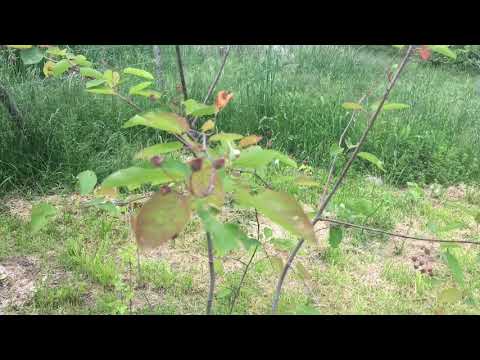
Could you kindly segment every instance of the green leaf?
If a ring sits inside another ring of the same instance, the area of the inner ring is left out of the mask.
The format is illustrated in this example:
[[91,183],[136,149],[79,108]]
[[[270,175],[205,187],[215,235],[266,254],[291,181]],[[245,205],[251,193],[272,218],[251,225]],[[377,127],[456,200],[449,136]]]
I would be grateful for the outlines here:
[[81,66],[89,67],[93,64],[91,62],[87,61],[86,57],[83,55],[77,55],[72,58],[72,63],[73,61],[76,65]]
[[396,48],[401,49],[405,47],[405,45],[391,45]]
[[438,298],[439,302],[444,303],[449,303],[451,304],[459,302],[462,298],[462,292],[459,290],[455,288],[448,288],[443,290],[440,294]]
[[102,187],[126,187],[131,190],[135,189],[144,184],[158,185],[181,181],[185,179],[185,175],[183,172],[171,170],[167,171],[161,168],[150,169],[139,167],[131,167],[117,171],[106,178],[102,183]]
[[54,76],[60,76],[64,73],[70,68],[70,64],[68,60],[65,59],[60,61],[54,65],[52,70]]
[[347,109],[348,110],[362,110],[364,109],[362,105],[358,103],[348,102],[342,104],[343,108]]
[[129,90],[129,95],[131,95],[135,94],[139,91],[143,90],[147,88],[153,84],[153,82],[149,81],[145,81],[147,82],[143,82],[131,87]]
[[[221,208],[224,204],[225,200],[225,195],[222,182],[218,174],[209,162],[208,164],[204,159],[201,169],[192,173],[190,179],[191,192],[196,196],[203,198],[211,205],[217,208]],[[213,191],[206,197],[204,195],[208,193],[212,175],[213,177]],[[215,173],[211,174],[213,170]]]
[[383,110],[387,111],[392,110],[400,110],[410,108],[410,105],[406,104],[398,103],[385,103],[383,107]]
[[334,143],[330,148],[330,155],[333,159],[333,157],[341,155],[343,152],[343,148],[336,143]]
[[329,243],[332,248],[337,248],[340,244],[343,238],[343,231],[341,227],[332,225],[329,230],[329,234],[328,241]]
[[154,80],[154,78],[152,74],[144,70],[139,69],[130,67],[124,69],[124,74],[128,74],[140,77],[145,78],[149,80]]
[[190,115],[195,117],[208,116],[212,115],[216,113],[216,109],[215,106],[211,105],[206,105],[198,102],[192,99],[190,99],[183,102],[184,107],[185,105],[185,110],[187,115]]
[[385,170],[383,167],[383,162],[380,160],[374,155],[370,153],[366,152],[361,152],[356,155],[360,158],[361,158],[370,162],[376,166],[381,170],[385,172]]
[[249,239],[248,236],[241,231],[238,225],[234,224],[222,224],[207,210],[200,206],[197,207],[197,212],[207,232],[211,234],[214,250],[219,256],[223,256],[236,249],[242,244],[246,247],[248,247],[257,242],[255,241],[257,240]]
[[316,239],[312,224],[300,205],[291,195],[283,192],[275,192],[271,190],[265,190],[265,191],[255,196],[251,197],[251,201],[256,209],[267,218],[281,226],[286,230],[307,240],[315,243]]
[[84,76],[85,77],[89,77],[97,79],[103,79],[103,74],[100,72],[92,68],[88,67],[81,67],[80,70],[80,75]]
[[176,151],[182,148],[183,144],[177,141],[173,141],[175,142],[170,142],[161,144],[157,144],[143,149],[134,156],[135,159],[145,159],[147,160],[157,155],[164,154]]
[[433,51],[443,55],[449,57],[453,59],[456,59],[457,57],[456,53],[449,49],[448,45],[430,45],[426,47],[430,48]]
[[242,135],[229,133],[219,133],[210,137],[209,140],[213,142],[223,141],[224,142],[229,142],[242,139],[243,137]]
[[86,88],[88,89],[96,87],[105,83],[107,81],[103,79],[96,79],[94,80],[88,81],[86,84]]
[[184,196],[173,191],[167,194],[157,193],[142,206],[137,216],[134,217],[132,223],[138,245],[142,248],[154,248],[179,235],[181,231],[185,228],[191,216],[191,200],[189,196]]
[[98,94],[111,95],[117,95],[115,91],[113,89],[109,88],[96,88],[94,89],[88,89],[87,92]]
[[78,182],[80,191],[80,195],[86,195],[93,191],[94,188],[97,183],[97,178],[96,174],[92,171],[90,170],[86,170],[77,175]]
[[234,167],[242,168],[259,169],[264,167],[273,161],[278,160],[287,165],[296,168],[297,164],[291,159],[289,157],[274,150],[269,150],[263,149],[258,146],[253,146],[241,152],[239,157],[232,162]]
[[45,225],[47,225],[50,219],[57,214],[56,208],[51,205],[47,203],[40,203],[32,207],[31,215],[30,228],[31,232],[35,234],[41,230]]
[[221,276],[223,276],[224,272],[224,268],[221,260],[217,259],[215,260],[214,261],[214,269],[215,273]]
[[58,56],[65,57],[67,53],[67,49],[65,49],[61,50],[61,49],[57,47],[52,47],[54,48],[48,48],[46,52],[54,56]]
[[273,232],[271,228],[265,227],[263,231],[263,234],[265,239],[269,239],[273,236]]
[[118,72],[114,72],[111,70],[106,70],[103,75],[103,79],[105,79],[110,87],[113,88],[117,86],[120,80],[120,76]]
[[37,47],[33,47],[28,49],[20,51],[20,56],[22,60],[22,62],[26,65],[32,65],[40,63],[43,60],[44,56],[43,52],[38,48]]
[[447,249],[445,253],[446,258],[448,266],[451,271],[454,278],[460,285],[464,285],[464,276],[463,271],[456,257],[452,254],[451,253],[449,249]]
[[154,128],[159,129],[175,134],[182,134],[189,130],[189,125],[185,119],[175,114],[176,113],[165,112],[151,111],[153,112],[148,112],[141,115],[136,115],[124,124],[122,128],[127,128],[135,126],[141,125]]

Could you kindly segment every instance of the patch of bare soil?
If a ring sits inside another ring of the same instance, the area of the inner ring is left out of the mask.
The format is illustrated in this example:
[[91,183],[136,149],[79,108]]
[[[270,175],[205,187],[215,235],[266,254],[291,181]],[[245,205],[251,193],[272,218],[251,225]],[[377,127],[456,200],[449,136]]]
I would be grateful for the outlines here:
[[27,303],[33,295],[35,290],[35,283],[39,275],[39,268],[38,259],[31,256],[25,257],[16,257],[8,259],[0,263],[0,314],[3,314],[9,308],[15,309]]
[[467,190],[466,186],[464,184],[460,184],[455,186],[451,186],[446,189],[445,196],[448,200],[455,201],[461,200],[465,198]]

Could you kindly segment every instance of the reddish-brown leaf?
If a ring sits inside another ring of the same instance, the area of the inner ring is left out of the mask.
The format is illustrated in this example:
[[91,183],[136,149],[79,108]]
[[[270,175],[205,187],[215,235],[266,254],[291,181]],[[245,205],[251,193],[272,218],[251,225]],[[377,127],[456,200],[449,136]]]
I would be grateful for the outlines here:
[[206,198],[209,204],[219,208],[223,207],[225,195],[222,182],[216,171],[209,162],[203,161],[201,169],[191,174],[190,183],[190,189],[193,195],[202,198]]
[[426,45],[422,45],[420,49],[418,50],[421,58],[422,60],[426,61],[430,58],[431,54],[431,50],[427,48],[427,46]]
[[218,112],[224,108],[229,102],[233,97],[233,93],[226,91],[223,90],[218,93],[215,103],[215,106]]
[[262,136],[254,135],[250,135],[240,140],[239,145],[240,148],[245,148],[249,146],[254,145],[261,141],[262,140]]

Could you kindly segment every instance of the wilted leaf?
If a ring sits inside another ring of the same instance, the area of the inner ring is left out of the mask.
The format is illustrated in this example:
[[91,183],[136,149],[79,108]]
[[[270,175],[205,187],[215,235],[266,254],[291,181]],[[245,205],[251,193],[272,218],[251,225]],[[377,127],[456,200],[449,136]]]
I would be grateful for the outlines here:
[[210,105],[206,105],[198,102],[192,99],[190,99],[185,101],[184,100],[183,104],[185,107],[186,114],[189,115],[196,117],[207,116],[215,114],[216,110],[215,106]]
[[139,69],[130,67],[124,69],[124,74],[128,74],[140,77],[145,78],[149,80],[154,80],[154,78],[152,74],[144,70]]
[[85,77],[89,77],[97,79],[103,79],[103,74],[100,72],[92,68],[86,67],[81,67],[80,70],[80,75],[81,75]]
[[210,137],[209,140],[213,142],[224,141],[233,141],[238,140],[243,138],[243,136],[238,134],[228,133],[219,133]]
[[182,148],[183,144],[177,141],[173,141],[175,142],[170,142],[161,144],[157,144],[143,149],[134,156],[135,159],[145,159],[147,160],[156,155],[164,154],[176,151]]
[[174,171],[170,169],[167,171],[161,168],[150,169],[139,167],[131,167],[117,171],[106,178],[102,183],[102,187],[120,187],[125,186],[131,190],[139,187],[144,184],[158,185],[163,184],[167,184],[173,182],[181,181],[185,179],[185,174],[180,171]]
[[153,82],[149,81],[145,82],[143,82],[131,87],[129,90],[129,95],[131,95],[135,94],[139,91],[143,90],[147,88],[153,84]]
[[385,172],[385,170],[383,167],[383,162],[379,160],[376,156],[370,153],[366,152],[361,152],[356,155],[360,158],[361,158],[370,162],[376,166],[381,170]]
[[272,265],[277,272],[280,273],[283,271],[284,266],[282,258],[281,258],[278,256],[272,256],[274,257],[270,257],[270,260]]
[[457,302],[461,300],[462,298],[462,292],[459,290],[455,288],[447,288],[442,291],[439,296],[438,300],[442,303],[448,303],[452,304]]
[[321,185],[313,179],[307,176],[298,176],[294,181],[295,184],[300,186],[309,187],[318,187]]
[[93,191],[94,188],[97,182],[97,178],[96,174],[92,171],[90,170],[86,170],[77,175],[78,182],[79,186],[80,195],[86,195]]
[[52,76],[53,74],[53,68],[55,64],[51,61],[46,61],[43,67],[43,72],[46,77]]
[[448,267],[451,271],[454,278],[460,285],[464,285],[464,276],[463,271],[456,257],[447,249],[445,253],[446,258]]
[[26,65],[32,65],[37,64],[43,60],[44,56],[43,52],[37,48],[35,47],[31,47],[24,50],[20,51],[20,56],[22,60],[22,62]]
[[40,203],[32,207],[31,216],[30,229],[32,233],[36,233],[41,230],[44,226],[48,224],[49,220],[54,216],[55,216],[57,212],[56,208],[51,205],[47,203]]
[[208,120],[202,125],[201,130],[202,132],[206,132],[213,129],[215,127],[215,123],[211,119],[209,120]]
[[302,263],[298,262],[297,262],[296,266],[297,274],[300,278],[304,280],[308,280],[311,279],[311,275],[308,271],[303,265]]
[[281,192],[275,192],[271,190],[265,190],[265,191],[255,196],[251,197],[254,207],[263,215],[284,228],[286,230],[305,239],[314,243],[317,241],[314,233],[312,224],[300,205],[291,195]]
[[118,196],[118,189],[114,187],[110,187],[100,186],[94,191],[94,195],[97,197],[99,197],[109,199],[116,199]]
[[240,148],[245,148],[249,146],[254,145],[261,141],[262,140],[262,136],[252,135],[250,135],[240,140],[239,145]]
[[329,229],[329,234],[328,241],[331,247],[333,248],[337,248],[340,244],[343,238],[343,231],[341,227],[332,225]]
[[176,113],[164,112],[159,112],[151,111],[153,112],[148,112],[141,115],[136,115],[124,124],[122,128],[127,128],[135,126],[141,125],[154,128],[163,130],[171,133],[178,134],[182,134],[190,129],[186,119],[175,114]]
[[9,48],[20,49],[29,49],[33,47],[33,45],[5,45]]
[[215,103],[215,105],[217,112],[218,112],[224,108],[229,102],[233,97],[233,93],[231,93],[227,91],[220,91],[217,96]]
[[138,245],[142,248],[152,248],[157,247],[169,240],[178,236],[185,227],[189,220],[191,215],[191,210],[190,197],[181,195],[173,191],[165,194],[157,193],[144,204],[137,215],[132,222],[133,227]]
[[347,102],[342,104],[343,108],[347,109],[348,110],[363,110],[363,106],[361,104],[357,103],[349,102]]

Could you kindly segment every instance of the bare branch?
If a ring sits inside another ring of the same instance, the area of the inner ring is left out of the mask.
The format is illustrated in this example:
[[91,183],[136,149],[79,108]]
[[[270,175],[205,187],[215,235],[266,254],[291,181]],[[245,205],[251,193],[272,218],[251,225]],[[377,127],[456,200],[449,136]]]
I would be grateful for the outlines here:
[[[352,155],[344,167],[339,177],[335,183],[330,193],[325,198],[320,205],[320,208],[312,222],[313,226],[317,223],[321,217],[325,209],[332,198],[339,188],[346,176],[353,162],[356,158],[367,137],[390,94],[405,66],[412,51],[413,47],[409,46],[405,55],[395,75],[388,85],[380,103],[375,111],[371,116],[368,122],[367,127],[363,133]],[[272,306],[272,312],[275,314],[277,310],[282,287],[287,273],[297,253],[300,249],[304,242],[304,238],[301,238],[290,255],[277,284],[276,290]]]
[[411,240],[415,240],[436,243],[444,243],[465,244],[469,244],[480,245],[480,242],[464,240],[465,241],[457,240],[453,240],[433,239],[420,237],[416,237],[402,234],[389,232],[384,230],[350,223],[341,221],[335,219],[325,218],[321,217],[318,221],[334,223],[348,228],[349,227],[368,231],[375,232],[391,236]]

